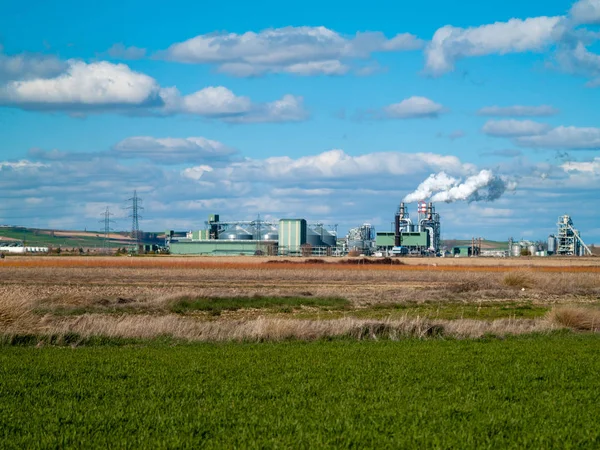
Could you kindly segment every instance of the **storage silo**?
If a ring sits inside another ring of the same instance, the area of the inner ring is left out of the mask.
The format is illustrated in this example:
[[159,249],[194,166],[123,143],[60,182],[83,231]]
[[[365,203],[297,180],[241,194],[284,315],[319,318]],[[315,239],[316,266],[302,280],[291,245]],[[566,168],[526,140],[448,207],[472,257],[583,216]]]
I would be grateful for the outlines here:
[[239,225],[224,231],[219,234],[219,240],[252,240],[252,234]]
[[521,255],[521,247],[519,243],[514,243],[511,250],[511,256],[516,257],[520,257]]
[[555,254],[556,250],[556,237],[553,235],[549,235],[547,243],[547,251],[549,255]]
[[536,245],[532,244],[528,246],[528,249],[529,255],[534,256],[536,256],[537,249]]
[[332,232],[327,230],[323,230],[322,240],[324,244],[325,245],[331,247],[336,247],[337,243],[337,235]]
[[308,227],[307,232],[307,236],[306,243],[312,246],[313,247],[319,247],[323,246],[320,229],[319,228],[315,229]]
[[266,241],[277,241],[279,236],[279,234],[276,228],[277,227],[269,226],[269,228],[262,234],[261,238]]
[[279,222],[279,246],[280,252],[300,253],[302,245],[306,244],[307,240],[307,224],[305,219],[281,219]]

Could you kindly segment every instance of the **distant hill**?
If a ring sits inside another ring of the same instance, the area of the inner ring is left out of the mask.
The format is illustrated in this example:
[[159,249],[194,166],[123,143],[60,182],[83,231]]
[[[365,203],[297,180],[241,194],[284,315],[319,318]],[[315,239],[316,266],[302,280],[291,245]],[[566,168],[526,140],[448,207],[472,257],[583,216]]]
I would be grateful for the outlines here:
[[[97,248],[103,246],[104,238],[104,233],[99,231],[61,230],[29,228],[23,227],[0,226],[0,241],[22,240],[28,246],[42,246],[72,248]],[[109,236],[108,245],[115,248],[131,245],[132,240],[126,232],[118,233],[113,232]],[[144,233],[143,239],[143,243],[156,243],[161,241],[157,233]]]

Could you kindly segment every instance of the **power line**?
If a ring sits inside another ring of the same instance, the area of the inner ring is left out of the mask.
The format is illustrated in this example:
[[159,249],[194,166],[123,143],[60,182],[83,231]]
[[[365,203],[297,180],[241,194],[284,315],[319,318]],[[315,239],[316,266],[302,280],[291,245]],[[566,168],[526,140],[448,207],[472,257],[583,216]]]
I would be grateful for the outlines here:
[[104,253],[108,253],[109,249],[109,239],[110,233],[113,229],[110,227],[111,223],[114,223],[114,220],[110,219],[110,216],[113,215],[110,211],[107,205],[105,212],[101,214],[103,215],[103,220],[99,221],[100,223],[104,222],[104,227],[103,250]]
[[132,220],[131,237],[135,245],[135,251],[138,251],[141,239],[140,231],[139,226],[139,220],[144,218],[138,213],[145,208],[141,207],[142,201],[137,195],[137,191],[134,189],[134,194],[132,198],[128,199],[128,201],[133,202],[131,206],[126,208],[132,210],[129,216]]

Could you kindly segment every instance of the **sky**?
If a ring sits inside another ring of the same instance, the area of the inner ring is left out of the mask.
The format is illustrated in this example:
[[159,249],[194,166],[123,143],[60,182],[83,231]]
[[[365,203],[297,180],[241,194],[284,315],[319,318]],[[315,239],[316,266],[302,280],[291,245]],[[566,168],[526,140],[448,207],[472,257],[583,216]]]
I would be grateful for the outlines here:
[[209,214],[218,213],[223,220],[301,218],[337,227],[342,236],[348,229],[369,222],[379,231],[389,231],[399,203],[404,200],[414,216],[418,200],[434,201],[442,222],[442,238],[543,239],[556,230],[557,217],[568,213],[588,244],[600,242],[600,0],[558,1],[366,2],[343,1],[247,2],[70,1],[6,1],[0,6],[0,224],[63,229],[103,229],[102,217],[108,206],[116,230],[131,229],[127,199],[136,191],[144,203],[140,228],[146,231],[202,229]]

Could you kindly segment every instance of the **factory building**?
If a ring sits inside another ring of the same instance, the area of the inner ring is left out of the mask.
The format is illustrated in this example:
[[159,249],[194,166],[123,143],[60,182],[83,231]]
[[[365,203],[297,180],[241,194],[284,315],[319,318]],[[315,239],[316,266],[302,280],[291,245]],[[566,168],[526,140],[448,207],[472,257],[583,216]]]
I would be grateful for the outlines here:
[[48,253],[49,250],[48,247],[32,246],[25,246],[23,241],[0,241],[0,253],[20,254],[31,253]]
[[346,253],[354,251],[360,254],[371,255],[376,249],[376,232],[374,227],[370,223],[366,223],[358,227],[350,229],[344,241],[343,252]]
[[221,221],[218,213],[209,216],[205,229],[188,232],[185,238],[170,238],[174,233],[167,231],[167,245],[171,254],[193,255],[276,255],[297,256],[330,255],[335,248],[337,238],[335,233],[326,229],[322,224],[309,225],[305,219],[282,219],[276,222],[264,221],[259,218],[253,221]]
[[591,255],[592,253],[588,246],[584,242],[579,231],[574,228],[573,221],[569,215],[563,215],[558,218],[557,225],[557,233],[549,235],[547,241],[545,250],[543,243],[537,244],[530,241],[524,240],[516,242],[509,238],[509,256],[517,257],[520,256],[549,256],[553,255],[562,256],[578,256]]
[[417,210],[417,219],[413,222],[406,206],[402,201],[395,215],[394,222],[394,230],[391,232],[376,232],[376,246],[379,251],[383,251],[389,254],[399,255],[408,254],[438,254],[441,246],[440,232],[441,228],[440,223],[440,216],[435,212],[435,208],[432,203],[419,202]]
[[567,215],[563,215],[558,218],[557,225],[557,232],[556,236],[549,236],[548,243],[549,251],[551,246],[555,250],[555,254],[565,256],[582,256],[586,254],[592,254],[591,250],[587,246],[582,239],[579,231],[574,228],[571,217]]

